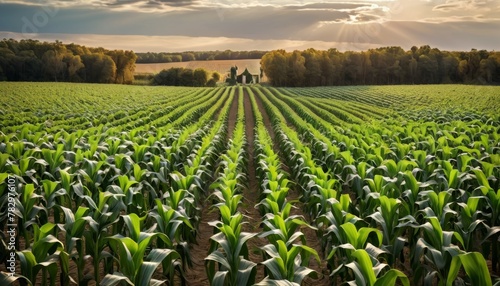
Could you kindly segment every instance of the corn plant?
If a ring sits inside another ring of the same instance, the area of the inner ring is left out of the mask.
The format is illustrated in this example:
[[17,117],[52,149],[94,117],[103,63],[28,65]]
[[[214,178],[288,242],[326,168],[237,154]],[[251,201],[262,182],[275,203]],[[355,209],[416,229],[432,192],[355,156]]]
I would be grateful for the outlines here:
[[500,213],[500,188],[496,193],[490,188],[481,188],[482,193],[486,195],[487,205],[488,203],[488,208],[491,213],[489,220],[488,226],[496,233],[490,237],[491,242],[492,256],[492,268],[496,271],[499,267],[500,262],[498,257],[500,250],[498,239],[500,235],[498,231],[500,225],[500,221],[499,217]]
[[305,277],[310,276],[317,279],[317,273],[303,265],[304,261],[300,255],[306,253],[315,257],[319,264],[320,260],[318,255],[315,250],[305,245],[296,244],[288,245],[283,240],[279,240],[274,244],[269,244],[264,246],[263,249],[269,258],[261,263],[265,266],[270,279],[279,281],[284,280],[296,283],[300,285],[305,278]]
[[42,226],[34,225],[34,232],[33,241],[28,249],[17,252],[21,266],[21,274],[33,283],[33,282],[37,281],[37,276],[40,271],[42,272],[42,285],[48,285],[48,280],[51,286],[55,285],[56,280],[59,269],[58,262],[61,263],[66,270],[65,274],[68,275],[68,269],[64,265],[68,266],[68,256],[64,254],[64,248],[62,242],[60,241],[53,235],[56,225],[51,223],[47,223]]
[[339,275],[344,279],[348,279],[351,275],[347,271],[346,266],[354,260],[352,254],[355,250],[362,249],[367,250],[373,259],[377,259],[380,254],[385,252],[379,248],[382,245],[383,235],[378,229],[366,227],[357,228],[352,222],[347,222],[337,227],[337,225],[332,225],[327,234],[331,236],[331,241],[332,247],[327,258],[332,276]]
[[299,229],[301,227],[309,227],[315,229],[304,221],[304,218],[297,215],[290,215],[290,207],[286,207],[283,212],[274,214],[272,213],[268,213],[264,216],[263,221],[263,225],[264,231],[258,236],[267,238],[272,244],[276,244],[280,241],[284,242],[287,246],[291,245],[299,239],[304,245],[306,242],[304,235]]
[[41,195],[37,194],[35,188],[33,184],[25,185],[21,196],[16,205],[16,208],[19,213],[19,218],[18,222],[19,228],[22,231],[23,237],[26,243],[30,242],[32,238],[33,226],[38,224],[39,217],[39,213],[45,213],[48,211],[44,207],[39,205],[42,197]]
[[205,265],[208,277],[211,285],[252,285],[255,283],[256,269],[256,264],[248,260],[248,252],[247,241],[257,234],[241,232],[243,215],[240,212],[233,215],[226,211],[222,213],[224,222],[213,222],[212,225],[217,227],[220,232],[214,235],[210,238],[212,242],[212,250],[207,258],[205,258]]
[[[156,222],[158,231],[167,235],[173,246],[182,258],[183,268],[187,265],[191,266],[192,264],[190,257],[189,242],[195,241],[195,229],[186,213],[185,212],[182,207],[175,209],[167,205],[162,204],[161,199],[155,199],[156,206],[149,214]],[[162,241],[159,241],[159,246],[162,246]]]
[[[478,235],[480,229],[485,227],[484,223],[484,219],[480,219],[484,217],[484,213],[479,210],[479,206],[484,197],[472,196],[468,198],[466,203],[456,203],[460,208],[460,216],[458,220],[454,225],[454,229],[456,233],[460,236],[464,244],[462,249],[468,252],[473,251],[473,247],[472,242],[480,237]],[[496,231],[494,231],[489,233],[493,236]],[[500,232],[500,229],[496,230]]]
[[348,282],[348,284],[354,286],[359,285],[380,286],[399,285],[398,280],[402,285],[409,286],[410,284],[409,280],[405,274],[397,269],[390,269],[384,272],[384,268],[387,268],[387,265],[376,261],[374,266],[373,261],[368,252],[363,249],[356,249],[351,255],[354,259],[354,261],[346,265],[354,274],[355,280]]
[[75,261],[77,268],[78,283],[84,283],[84,277],[83,272],[85,265],[85,254],[83,235],[86,228],[92,220],[91,216],[89,214],[89,208],[80,206],[75,213],[69,209],[61,206],[60,209],[63,214],[64,212],[64,224],[62,223],[58,224],[58,227],[63,230],[65,235],[64,250],[71,260]]
[[166,247],[172,247],[172,243],[164,233],[150,231],[142,232],[141,227],[140,218],[134,213],[122,216],[128,231],[126,236],[117,234],[107,238],[110,246],[113,250],[116,256],[115,258],[118,262],[118,273],[107,274],[100,285],[113,285],[116,276],[121,277],[126,277],[125,281],[129,282],[132,285],[162,285],[165,281],[154,279],[152,277],[159,265],[163,265],[163,273],[172,281],[174,275],[175,267],[174,261],[180,257],[176,250],[165,248],[154,248],[154,241],[161,239],[164,243]]
[[89,230],[84,232],[85,244],[85,251],[91,256],[94,270],[94,279],[96,283],[100,283],[100,264],[103,260],[105,271],[111,271],[111,267],[112,257],[110,253],[105,250],[108,245],[107,236],[108,238],[110,229],[116,229],[116,225],[119,219],[120,212],[125,210],[126,208],[121,198],[125,197],[123,193],[118,193],[104,192],[100,191],[98,194],[98,198],[95,202],[91,200],[88,201],[90,206],[92,219],[89,222]]
[[458,256],[461,252],[458,246],[451,243],[454,236],[462,245],[461,237],[452,231],[443,231],[438,218],[434,217],[429,217],[426,223],[417,227],[420,228],[423,236],[419,238],[414,249],[412,265],[415,270],[415,283],[420,280],[425,285],[435,285],[436,278],[438,285],[445,285],[453,257]]
[[402,252],[405,242],[403,235],[404,229],[399,226],[400,218],[409,215],[408,209],[405,203],[397,199],[389,198],[385,196],[380,196],[379,201],[380,205],[377,211],[368,217],[373,219],[382,230],[383,238],[383,244],[382,249],[386,250],[389,255],[388,263],[393,267],[398,257],[402,260],[404,259]]
[[219,201],[219,203],[214,205],[214,207],[218,207],[220,205],[226,205],[229,209],[232,215],[236,213],[242,201],[243,196],[241,194],[237,194],[238,188],[238,180],[234,179],[219,178],[219,181],[211,185],[211,188],[215,188],[214,192],[210,195],[208,199],[214,199],[215,201]]

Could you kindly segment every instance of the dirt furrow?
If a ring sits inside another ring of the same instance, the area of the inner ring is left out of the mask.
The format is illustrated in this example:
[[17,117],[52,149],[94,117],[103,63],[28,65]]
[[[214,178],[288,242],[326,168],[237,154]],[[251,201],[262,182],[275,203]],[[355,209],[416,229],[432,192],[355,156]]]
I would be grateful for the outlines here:
[[219,219],[218,212],[210,210],[211,202],[204,202],[201,207],[202,209],[201,220],[198,227],[197,240],[197,244],[190,245],[190,255],[193,265],[192,267],[187,267],[185,270],[186,279],[188,285],[198,286],[209,285],[209,283],[204,264],[204,259],[209,255],[210,241],[210,237],[214,234],[213,227],[208,224],[208,223]]
[[236,125],[238,114],[238,100],[239,96],[236,94],[233,98],[233,100],[231,104],[229,113],[228,117],[228,121],[227,138],[228,140],[233,138],[233,133]]

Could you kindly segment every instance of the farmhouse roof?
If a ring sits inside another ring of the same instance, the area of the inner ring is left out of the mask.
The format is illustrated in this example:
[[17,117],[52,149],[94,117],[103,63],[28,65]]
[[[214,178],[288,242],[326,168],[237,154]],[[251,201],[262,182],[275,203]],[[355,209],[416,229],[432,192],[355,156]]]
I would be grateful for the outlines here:
[[258,75],[260,74],[260,70],[258,70],[255,68],[251,69],[253,68],[249,67],[251,68],[245,67],[244,71],[239,74],[242,74],[247,72],[253,75]]

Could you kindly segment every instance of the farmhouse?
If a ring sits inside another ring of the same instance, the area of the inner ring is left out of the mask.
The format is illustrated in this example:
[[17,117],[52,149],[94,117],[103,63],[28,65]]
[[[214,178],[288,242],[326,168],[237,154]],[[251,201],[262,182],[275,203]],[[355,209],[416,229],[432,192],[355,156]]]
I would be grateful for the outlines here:
[[241,74],[237,75],[238,69],[237,65],[235,66],[230,69],[227,79],[226,77],[226,81],[230,84],[234,84],[238,83],[243,84],[260,83],[261,79],[262,71],[253,71],[255,70],[249,71],[247,67]]

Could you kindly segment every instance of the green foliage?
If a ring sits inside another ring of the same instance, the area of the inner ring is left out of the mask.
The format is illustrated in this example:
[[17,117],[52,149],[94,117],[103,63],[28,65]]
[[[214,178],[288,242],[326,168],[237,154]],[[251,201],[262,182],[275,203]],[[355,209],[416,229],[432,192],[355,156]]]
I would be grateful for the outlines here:
[[[207,71],[201,68],[193,70],[186,68],[176,68],[172,68],[163,70],[153,77],[152,82],[151,80],[152,85],[180,86],[194,86],[201,87],[208,86],[209,80]],[[214,86],[212,82],[210,86]]]
[[[493,271],[498,270],[500,223],[499,122],[496,88],[453,86],[315,88],[299,89],[252,87],[202,88],[168,87],[132,87],[79,85],[27,83],[1,83],[0,87],[2,112],[2,131],[0,135],[0,217],[6,218],[9,204],[14,204],[19,234],[15,245],[21,265],[21,276],[0,280],[6,283],[34,283],[41,275],[48,285],[57,275],[63,284],[146,285],[188,283],[185,270],[198,262],[190,260],[190,247],[199,237],[202,207],[217,213],[217,219],[208,223],[213,229],[210,249],[204,262],[211,285],[296,285],[329,274],[333,283],[339,279],[353,285],[408,285],[404,270],[417,285],[490,284],[491,275],[484,262],[490,260]],[[252,206],[244,194],[249,186],[248,176],[252,170],[256,174],[257,201]],[[316,273],[309,262],[321,256],[327,266]],[[252,116],[255,122],[253,142],[247,142],[247,129]],[[312,248],[310,232],[318,236],[321,251]],[[261,266],[252,261],[252,253],[263,255]],[[15,193],[7,183],[8,175],[15,177]],[[59,98],[69,90],[72,94],[72,103]],[[255,240],[264,241],[260,249],[251,249]],[[232,106],[237,106],[236,121],[229,115]],[[254,206],[262,216],[247,216]],[[9,242],[2,235],[0,248],[5,249]],[[259,271],[264,271],[264,280],[255,281]],[[250,159],[254,160],[255,170],[248,169]],[[248,96],[252,110],[246,104],[244,96]],[[255,154],[246,153],[252,145]],[[76,266],[77,273],[68,272]]]
[[[4,48],[2,53],[6,52],[7,57],[0,61],[0,70],[4,80],[13,81],[49,81],[56,82],[60,81],[77,82],[110,83],[131,84],[133,80],[133,76],[137,57],[133,51],[113,50],[106,50],[102,48],[93,48],[72,44],[63,44],[58,41],[52,43],[35,40],[25,39],[18,41],[11,39],[3,39],[0,44]],[[28,69],[23,67],[31,67]]]
[[309,86],[354,85],[420,84],[457,83],[489,83],[498,82],[500,78],[499,73],[495,68],[500,62],[497,52],[479,51],[473,49],[469,52],[441,51],[435,48],[431,49],[427,44],[419,48],[415,47],[406,51],[399,47],[384,47],[357,52],[351,51],[341,52],[336,49],[322,50],[309,49],[301,51],[286,52],[285,50],[274,50],[263,55],[261,61],[262,68],[272,85],[277,86],[304,87]]

